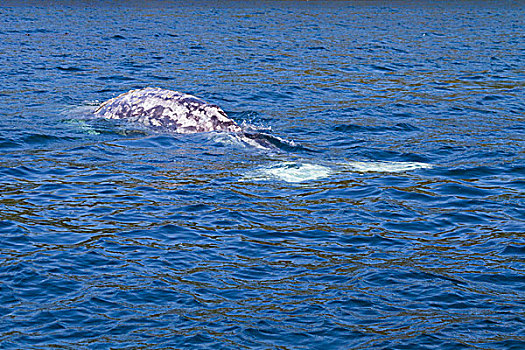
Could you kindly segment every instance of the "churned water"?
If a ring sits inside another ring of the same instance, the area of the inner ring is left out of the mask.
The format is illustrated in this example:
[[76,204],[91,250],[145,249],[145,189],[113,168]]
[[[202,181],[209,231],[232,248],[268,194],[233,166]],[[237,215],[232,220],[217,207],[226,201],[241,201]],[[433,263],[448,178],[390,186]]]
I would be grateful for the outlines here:
[[[409,5],[351,2],[217,2],[186,4],[170,2],[120,4],[19,5],[0,7],[0,349],[111,349],[234,348],[285,349],[521,349],[525,347],[525,73],[524,4],[500,1],[495,5],[474,3]],[[126,91],[147,86],[156,86],[190,93],[217,104],[246,129],[269,133],[277,147],[270,150],[253,147],[228,134],[171,135],[92,117],[98,103]]]

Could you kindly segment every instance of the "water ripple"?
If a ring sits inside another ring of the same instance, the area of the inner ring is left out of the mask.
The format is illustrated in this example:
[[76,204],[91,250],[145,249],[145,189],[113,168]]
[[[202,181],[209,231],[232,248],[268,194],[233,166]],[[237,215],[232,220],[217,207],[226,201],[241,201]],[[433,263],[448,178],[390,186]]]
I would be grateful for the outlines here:
[[[0,60],[3,70],[0,136],[0,348],[267,348],[487,348],[496,349],[523,348],[524,223],[525,219],[523,148],[523,11],[518,5],[416,4],[409,5],[288,2],[279,5],[235,3],[175,5],[77,6],[1,7]],[[222,106],[248,133],[258,133],[276,147],[272,151],[253,149],[230,135],[170,135],[112,121],[93,119],[92,110],[103,100],[143,86],[160,86],[194,94]]]

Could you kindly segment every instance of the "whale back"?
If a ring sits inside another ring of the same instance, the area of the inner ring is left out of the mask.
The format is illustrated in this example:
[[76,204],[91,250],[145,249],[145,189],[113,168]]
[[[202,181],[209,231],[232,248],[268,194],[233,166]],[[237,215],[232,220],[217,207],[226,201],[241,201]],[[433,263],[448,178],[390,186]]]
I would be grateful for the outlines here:
[[101,104],[95,112],[96,116],[111,119],[121,119],[141,124],[147,127],[164,131],[179,133],[191,133],[217,131],[240,133],[242,131],[239,125],[229,118],[221,108],[215,105],[207,103],[195,96],[165,89],[148,87],[142,89],[134,90],[124,93]]

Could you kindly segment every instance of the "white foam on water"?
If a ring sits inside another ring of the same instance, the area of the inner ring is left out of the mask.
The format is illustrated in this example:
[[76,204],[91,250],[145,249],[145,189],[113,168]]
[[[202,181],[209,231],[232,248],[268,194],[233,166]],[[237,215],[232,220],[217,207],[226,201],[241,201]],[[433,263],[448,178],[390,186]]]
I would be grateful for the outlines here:
[[83,133],[93,135],[100,135],[100,132],[96,131],[93,127],[86,122],[87,121],[76,119],[69,119],[71,120],[67,120],[64,122],[76,128]]
[[228,147],[245,148],[246,146],[250,146],[254,147],[258,149],[266,149],[254,141],[242,135],[224,132],[212,132],[210,133],[205,133],[209,139],[224,146]]
[[272,131],[272,127],[270,126],[259,125],[255,125],[251,123],[245,122],[247,121],[242,121],[242,123],[240,125],[242,129],[246,132],[266,132],[271,133]]
[[214,142],[219,143],[225,146],[241,146],[242,142],[234,134],[226,133],[211,132],[204,135]]
[[98,103],[95,106],[95,102],[86,103],[82,105],[70,105],[63,108],[59,113],[67,117],[62,121],[76,128],[80,131],[87,134],[96,135],[101,134],[93,128],[90,124],[86,122],[87,119],[91,119],[93,117],[93,113],[97,107]]
[[261,181],[268,181],[277,180],[292,183],[306,182],[328,177],[331,173],[331,169],[327,167],[319,165],[306,163],[282,162],[277,165],[259,168],[245,175],[242,181],[250,180]]
[[357,161],[353,161],[341,164],[353,170],[359,172],[385,172],[389,173],[409,171],[419,169],[429,169],[433,166],[430,164],[418,162],[406,162],[384,161],[367,161],[361,162]]

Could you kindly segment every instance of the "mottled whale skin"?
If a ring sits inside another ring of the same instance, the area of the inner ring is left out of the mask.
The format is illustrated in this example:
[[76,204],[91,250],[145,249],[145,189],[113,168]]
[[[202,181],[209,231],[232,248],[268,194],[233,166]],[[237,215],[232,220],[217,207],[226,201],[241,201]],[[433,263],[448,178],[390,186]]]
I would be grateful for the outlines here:
[[101,104],[95,112],[95,116],[111,119],[120,119],[142,124],[147,127],[173,133],[193,133],[217,131],[236,133],[242,133],[242,129],[236,122],[229,118],[221,108],[213,104],[209,104],[194,96],[161,88],[147,87],[146,88],[134,90],[124,93]]

